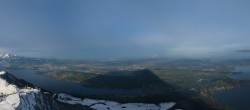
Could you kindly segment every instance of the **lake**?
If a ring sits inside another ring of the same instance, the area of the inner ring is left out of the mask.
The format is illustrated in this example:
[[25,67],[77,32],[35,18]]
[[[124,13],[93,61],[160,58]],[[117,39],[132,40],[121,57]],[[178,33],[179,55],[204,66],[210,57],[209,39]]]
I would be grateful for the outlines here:
[[[228,90],[223,91],[219,91],[215,92],[214,97],[215,95],[216,100],[221,104],[225,106],[229,106],[237,110],[246,110],[250,109],[250,85],[249,85],[245,84],[247,85],[242,85],[238,87]],[[233,71],[237,74],[233,74],[231,78],[238,80],[250,80],[250,67],[238,67]]]
[[232,75],[234,76],[230,77],[237,80],[250,80],[250,67],[237,67],[236,69],[235,67],[234,73],[237,73]]
[[7,70],[9,73],[20,79],[22,79],[28,82],[29,82],[35,86],[42,88],[54,93],[64,93],[68,94],[81,96],[92,95],[106,95],[119,94],[117,95],[123,94],[127,94],[138,95],[142,93],[142,90],[137,89],[135,90],[126,90],[108,89],[99,89],[86,87],[76,83],[73,83],[55,79],[40,75],[35,74],[34,75],[32,71],[16,70]]

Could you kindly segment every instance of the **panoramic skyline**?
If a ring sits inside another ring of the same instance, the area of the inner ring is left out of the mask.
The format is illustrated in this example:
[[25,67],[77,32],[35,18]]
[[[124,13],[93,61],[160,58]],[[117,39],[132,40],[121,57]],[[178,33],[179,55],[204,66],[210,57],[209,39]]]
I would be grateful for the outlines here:
[[77,59],[100,58],[129,58],[152,57],[187,58],[212,58],[216,57],[231,58],[247,58],[250,54],[250,25],[249,18],[250,20],[249,5],[250,1],[246,0],[192,0],[188,1],[182,0],[159,0],[155,1],[149,0],[107,0],[103,1],[91,0],[76,0],[72,1],[68,0],[43,0],[39,1],[27,0],[20,1],[16,0],[2,0],[0,3],[0,53],[9,53],[26,56],[39,57],[72,58]]

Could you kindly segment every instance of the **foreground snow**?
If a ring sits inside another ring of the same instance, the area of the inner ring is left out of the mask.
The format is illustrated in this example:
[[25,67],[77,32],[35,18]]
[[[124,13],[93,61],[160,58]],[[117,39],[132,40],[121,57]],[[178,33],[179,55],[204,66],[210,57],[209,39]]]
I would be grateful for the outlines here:
[[93,109],[100,110],[167,110],[171,108],[175,105],[175,102],[161,103],[159,105],[153,104],[135,103],[131,103],[121,104],[117,102],[112,101],[100,100],[88,99],[86,98],[82,100],[79,98],[73,97],[69,95],[60,93],[62,94],[58,94],[57,100],[61,102],[67,103],[70,104],[80,104],[86,106],[88,106]]
[[4,75],[6,72],[5,71],[1,71],[0,74],[0,75]]
[[7,96],[0,104],[0,110],[15,110],[15,108],[17,108],[20,102],[20,99],[18,94],[14,94]]
[[[24,97],[27,97],[27,99],[31,99],[31,102],[35,102],[34,96],[39,92],[39,90],[30,88],[28,89],[18,89],[15,85],[9,84],[4,80],[1,77],[0,79],[0,110],[14,110],[19,106],[21,102],[21,101],[19,101],[24,99]],[[25,109],[28,110],[33,110],[35,104],[31,105],[27,105],[26,107],[23,107],[23,110]],[[5,72],[0,72],[0,76],[5,74]],[[26,95],[29,94],[31,95]]]
[[[9,94],[13,94],[17,92],[18,91],[16,86],[15,85],[11,85],[9,84],[4,80],[0,79],[0,96],[2,93],[2,95],[6,94],[4,95]],[[3,75],[2,73],[1,75]]]

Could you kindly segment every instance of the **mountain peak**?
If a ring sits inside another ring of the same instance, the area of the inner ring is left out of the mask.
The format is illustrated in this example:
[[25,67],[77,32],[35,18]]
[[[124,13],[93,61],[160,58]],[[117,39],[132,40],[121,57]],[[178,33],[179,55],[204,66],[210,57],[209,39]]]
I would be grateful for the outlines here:
[[16,57],[18,56],[14,55],[13,55],[9,53],[3,53],[5,54],[0,54],[0,58],[6,59]]

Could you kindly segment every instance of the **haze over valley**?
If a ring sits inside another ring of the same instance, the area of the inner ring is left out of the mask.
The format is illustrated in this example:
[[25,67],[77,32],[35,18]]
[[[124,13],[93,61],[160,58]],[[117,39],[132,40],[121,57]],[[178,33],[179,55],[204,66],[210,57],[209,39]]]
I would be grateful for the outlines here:
[[26,0],[21,1],[15,0],[1,0],[0,6],[0,110],[150,110],[246,110],[250,108],[250,40],[250,13],[249,0],[191,0],[187,1],[141,0],[107,0],[103,1],[89,0],[52,0],[44,0],[40,1]]

